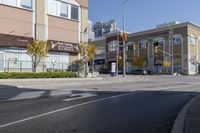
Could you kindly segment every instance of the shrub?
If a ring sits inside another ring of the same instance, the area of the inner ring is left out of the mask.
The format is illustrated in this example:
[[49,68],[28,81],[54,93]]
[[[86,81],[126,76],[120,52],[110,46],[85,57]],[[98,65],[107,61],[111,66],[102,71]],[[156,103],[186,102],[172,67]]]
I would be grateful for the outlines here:
[[0,79],[23,79],[38,78],[73,78],[78,77],[76,73],[74,72],[42,72],[38,73],[24,72],[2,72],[4,73],[0,73]]

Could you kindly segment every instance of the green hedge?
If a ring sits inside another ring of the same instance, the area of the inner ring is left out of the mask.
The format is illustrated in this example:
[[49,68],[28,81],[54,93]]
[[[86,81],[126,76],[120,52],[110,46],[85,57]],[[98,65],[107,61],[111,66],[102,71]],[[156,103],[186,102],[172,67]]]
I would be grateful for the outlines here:
[[73,78],[78,77],[76,73],[74,72],[42,72],[38,73],[24,72],[2,72],[4,73],[0,73],[0,79],[23,79],[38,78]]

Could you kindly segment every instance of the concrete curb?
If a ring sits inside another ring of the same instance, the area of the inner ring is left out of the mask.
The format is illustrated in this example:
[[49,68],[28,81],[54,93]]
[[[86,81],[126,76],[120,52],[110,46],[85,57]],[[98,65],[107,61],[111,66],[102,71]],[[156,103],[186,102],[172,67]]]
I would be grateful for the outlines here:
[[195,102],[199,97],[200,99],[200,95],[197,96],[192,99],[186,104],[178,115],[174,123],[173,128],[171,132],[172,133],[184,133],[185,122],[188,111],[190,108]]
[[102,77],[97,77],[99,78],[44,78],[30,79],[0,79],[0,82],[8,82],[23,81],[56,81],[54,80],[59,81],[80,81],[87,80],[85,81],[92,80],[102,80]]

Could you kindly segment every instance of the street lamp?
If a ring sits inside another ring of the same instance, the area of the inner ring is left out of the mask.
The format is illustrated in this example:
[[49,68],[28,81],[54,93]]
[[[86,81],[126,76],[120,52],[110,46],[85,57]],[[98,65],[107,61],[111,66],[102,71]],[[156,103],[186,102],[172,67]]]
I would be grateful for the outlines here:
[[[126,53],[125,40],[126,42],[125,38],[123,38],[123,77],[125,77],[126,73],[126,65],[125,67],[126,63],[126,58],[125,60],[126,56],[125,58],[126,54],[125,51]],[[124,37],[125,28],[125,21],[124,23],[125,19],[125,9],[124,11],[125,5],[128,1],[129,0],[122,0],[122,15],[123,23],[122,21],[123,25],[123,35]]]
[[174,53],[174,49],[173,46],[174,48],[174,43],[173,36],[174,32],[172,28],[168,22],[167,24],[170,29],[169,36],[170,36],[171,44],[171,64],[172,62],[171,67],[172,67],[171,70],[172,76],[174,72],[174,56],[173,58]]

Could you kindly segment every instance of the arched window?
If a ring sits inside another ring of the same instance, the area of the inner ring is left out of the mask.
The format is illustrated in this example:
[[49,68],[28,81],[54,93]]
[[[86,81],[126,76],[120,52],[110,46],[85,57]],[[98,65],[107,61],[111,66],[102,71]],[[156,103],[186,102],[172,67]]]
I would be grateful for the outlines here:
[[146,49],[148,44],[148,41],[146,40],[141,40],[138,44],[140,49]]
[[179,34],[173,36],[173,43],[175,46],[182,45],[183,45],[183,39],[182,35],[177,35]]
[[159,47],[163,47],[165,42],[164,38],[162,37],[158,37],[153,39],[154,45],[155,46]]

